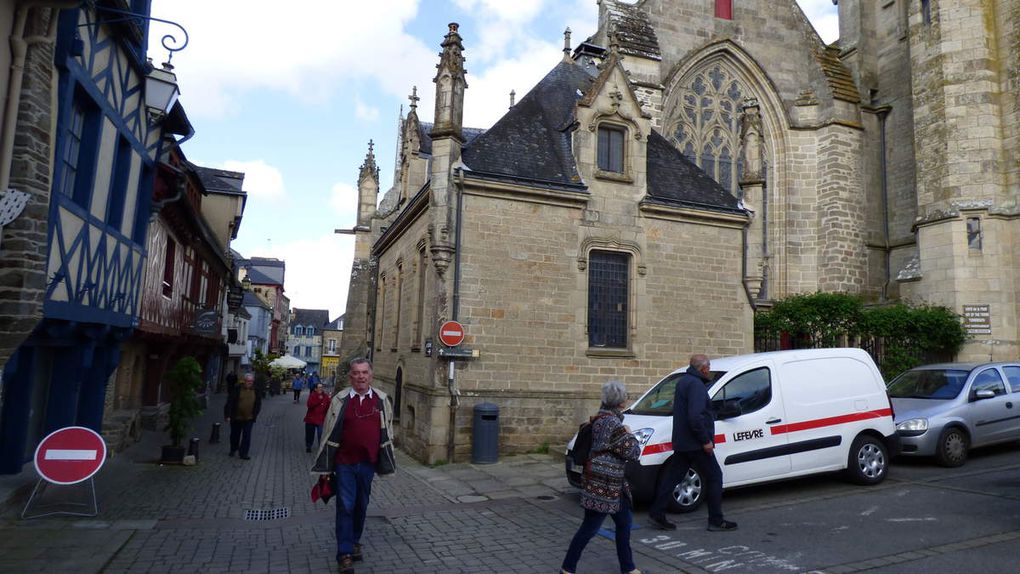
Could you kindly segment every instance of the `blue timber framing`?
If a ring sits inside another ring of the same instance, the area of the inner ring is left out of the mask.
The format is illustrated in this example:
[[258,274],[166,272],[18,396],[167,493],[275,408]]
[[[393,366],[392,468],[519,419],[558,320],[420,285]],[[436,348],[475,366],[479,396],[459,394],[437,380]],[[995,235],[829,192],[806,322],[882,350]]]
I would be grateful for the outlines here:
[[[57,81],[55,157],[48,230],[48,282],[41,322],[3,368],[3,401],[0,413],[0,474],[18,473],[31,458],[36,443],[50,431],[77,424],[101,431],[107,383],[120,361],[121,345],[137,324],[146,253],[145,242],[153,188],[154,167],[161,137],[149,123],[143,102],[146,70],[144,42],[147,30],[135,23],[110,24],[86,2],[76,8],[61,11],[54,55]],[[76,106],[84,104],[98,115],[97,127],[83,138],[75,160],[85,158],[91,165],[74,166],[73,176],[82,176],[87,197],[62,194],[65,156],[72,147],[67,140]],[[134,0],[131,7],[148,11],[148,0]],[[116,163],[124,170],[124,162],[130,162],[130,173],[114,173]],[[111,216],[109,202],[122,211]],[[104,161],[106,156],[118,155],[117,161]],[[109,188],[121,184],[125,190]]]

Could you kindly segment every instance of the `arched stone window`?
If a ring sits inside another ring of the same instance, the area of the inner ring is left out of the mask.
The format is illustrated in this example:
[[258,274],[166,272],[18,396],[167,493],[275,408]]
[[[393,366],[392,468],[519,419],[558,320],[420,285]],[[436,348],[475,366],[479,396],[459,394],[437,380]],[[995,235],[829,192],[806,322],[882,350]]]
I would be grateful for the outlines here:
[[737,197],[741,196],[738,184],[743,173],[743,161],[740,138],[740,123],[743,103],[754,96],[728,67],[717,61],[689,76],[689,80],[679,87],[679,107],[674,114],[675,121],[671,135],[681,152]]

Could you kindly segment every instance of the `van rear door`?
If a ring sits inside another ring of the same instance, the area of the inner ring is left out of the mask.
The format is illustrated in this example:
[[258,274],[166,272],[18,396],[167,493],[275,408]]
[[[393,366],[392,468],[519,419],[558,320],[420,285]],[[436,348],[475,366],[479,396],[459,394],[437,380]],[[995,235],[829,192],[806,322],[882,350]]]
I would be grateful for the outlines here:
[[775,478],[789,472],[791,464],[789,455],[786,450],[787,438],[785,434],[775,435],[770,429],[773,425],[781,424],[785,417],[783,402],[780,388],[774,383],[771,369],[767,366],[758,366],[739,372],[732,372],[714,385],[711,394],[714,409],[717,415],[716,430],[716,456],[723,471],[724,483],[729,486],[757,480]]

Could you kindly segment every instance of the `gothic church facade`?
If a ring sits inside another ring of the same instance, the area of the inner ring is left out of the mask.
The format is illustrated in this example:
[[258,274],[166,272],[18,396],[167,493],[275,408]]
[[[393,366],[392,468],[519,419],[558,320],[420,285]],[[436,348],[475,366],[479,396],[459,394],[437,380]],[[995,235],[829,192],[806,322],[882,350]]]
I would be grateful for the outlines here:
[[[498,122],[484,131],[462,127],[467,84],[460,34],[452,24],[438,66],[434,123],[419,121],[415,101],[403,119],[395,182],[377,208],[378,170],[371,149],[361,169],[356,247],[342,356],[371,353],[380,385],[397,400],[401,442],[425,461],[464,460],[471,447],[471,406],[486,401],[501,406],[501,451],[518,452],[563,443],[596,403],[600,384],[611,378],[623,380],[636,394],[697,351],[716,356],[752,351],[753,310],[792,294],[820,291],[857,293],[877,302],[902,300],[984,311],[989,331],[970,340],[961,359],[1015,357],[1017,340],[1016,278],[1020,264],[1009,248],[1017,232],[1018,18],[1016,2],[839,0],[841,40],[827,47],[793,0],[643,0],[635,3],[601,0],[597,32],[572,51]],[[451,361],[435,333],[448,318],[462,322],[475,358]]]

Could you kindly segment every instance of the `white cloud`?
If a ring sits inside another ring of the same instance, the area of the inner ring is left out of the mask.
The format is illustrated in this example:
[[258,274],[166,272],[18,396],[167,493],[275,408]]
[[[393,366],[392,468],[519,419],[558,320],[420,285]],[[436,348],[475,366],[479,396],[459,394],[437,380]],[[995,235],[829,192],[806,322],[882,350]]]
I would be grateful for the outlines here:
[[469,87],[465,95],[465,112],[464,125],[471,127],[488,128],[507,112],[510,100],[509,91],[514,90],[517,102],[554,67],[562,55],[561,50],[562,46],[536,42],[515,59],[506,59],[495,63],[479,76],[468,76]]
[[377,120],[380,114],[379,108],[365,104],[360,98],[356,98],[355,103],[355,116],[359,119],[373,122]]
[[336,183],[331,187],[329,204],[341,217],[338,223],[342,226],[347,226],[348,222],[352,227],[356,224],[358,201],[358,191],[354,186],[344,183]]
[[354,252],[354,236],[340,235],[331,232],[326,235],[275,244],[264,253],[257,253],[258,256],[278,258],[286,262],[285,293],[290,300],[291,307],[310,309],[328,309],[332,320],[344,313]]
[[839,33],[837,8],[833,5],[832,0],[797,0],[802,10],[815,28],[824,42],[830,43],[838,39]]
[[[267,0],[154,0],[152,10],[153,16],[178,22],[189,31],[189,46],[173,56],[182,92],[181,100],[192,116],[219,116],[235,112],[244,92],[268,89],[286,92],[301,100],[321,101],[338,92],[338,86],[367,78],[379,83],[391,94],[404,95],[410,83],[405,68],[414,68],[425,62],[434,63],[434,49],[405,33],[403,26],[417,15],[418,0],[376,0],[372,2],[339,2],[335,0],[304,0],[297,6],[282,8],[279,2]],[[179,33],[174,28],[154,22],[150,31],[150,55],[156,63],[164,60],[166,52],[160,45],[160,38],[167,33]],[[381,65],[387,62],[401,65]]]
[[247,192],[249,199],[266,200],[276,201],[283,198],[286,194],[281,170],[260,160],[245,161],[229,160],[222,163],[222,169],[245,173],[243,189]]

